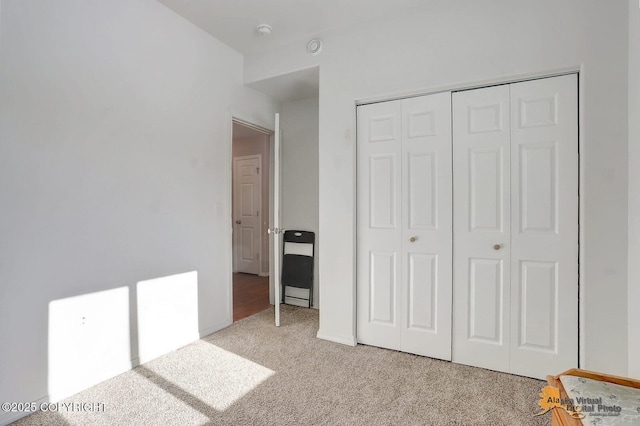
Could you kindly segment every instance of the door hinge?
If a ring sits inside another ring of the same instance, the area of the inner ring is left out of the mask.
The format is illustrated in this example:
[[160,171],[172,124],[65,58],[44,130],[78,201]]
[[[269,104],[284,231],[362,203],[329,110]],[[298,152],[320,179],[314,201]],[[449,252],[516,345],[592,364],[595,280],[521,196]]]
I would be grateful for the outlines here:
[[258,167],[256,167],[256,173],[259,174],[259,172],[260,168]]

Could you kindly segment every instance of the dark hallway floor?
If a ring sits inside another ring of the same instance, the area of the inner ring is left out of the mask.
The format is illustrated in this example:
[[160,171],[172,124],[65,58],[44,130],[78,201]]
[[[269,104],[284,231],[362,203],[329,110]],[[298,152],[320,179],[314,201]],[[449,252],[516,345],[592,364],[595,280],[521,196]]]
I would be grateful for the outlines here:
[[233,320],[234,322],[247,317],[253,315],[266,309],[270,306],[269,299],[269,277],[263,277],[256,275],[240,273],[233,273]]

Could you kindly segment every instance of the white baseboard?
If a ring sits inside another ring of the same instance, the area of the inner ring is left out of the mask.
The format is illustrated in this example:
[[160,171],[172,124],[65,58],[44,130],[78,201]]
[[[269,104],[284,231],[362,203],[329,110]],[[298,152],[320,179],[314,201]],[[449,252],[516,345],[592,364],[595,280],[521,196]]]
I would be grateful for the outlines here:
[[258,275],[262,277],[267,277],[269,276],[269,272],[268,271],[266,272],[260,272]]
[[200,339],[200,333],[194,331],[182,339],[175,341],[171,342],[166,346],[161,346],[148,351],[141,355],[140,352],[141,352],[139,348],[138,352],[138,357],[136,360],[138,361],[138,365],[144,364],[167,354],[173,352],[194,342]]
[[54,389],[54,394],[49,390],[50,393],[46,397],[49,402],[57,402],[77,394],[98,384],[108,380],[135,368],[134,360],[123,361],[111,366],[108,371],[104,372],[104,371],[92,376],[89,381],[71,386],[63,387],[59,389]]
[[344,336],[327,333],[320,331],[319,330],[316,336],[317,338],[334,342],[350,346],[357,346],[357,339],[353,336]]
[[223,322],[199,331],[199,333],[200,339],[228,327],[232,325],[233,321],[228,321],[228,320],[224,322]]
[[137,358],[132,360],[133,368],[139,365],[143,364],[186,346],[200,339],[223,329],[231,325],[233,321],[226,321],[198,331],[198,333],[191,335],[183,341],[179,343],[156,353],[149,354],[149,356]]

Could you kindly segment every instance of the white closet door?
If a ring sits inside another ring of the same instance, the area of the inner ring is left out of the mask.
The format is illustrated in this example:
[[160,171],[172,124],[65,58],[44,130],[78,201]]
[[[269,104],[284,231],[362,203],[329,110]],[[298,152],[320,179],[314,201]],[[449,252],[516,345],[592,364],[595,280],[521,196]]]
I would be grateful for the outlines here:
[[358,139],[357,152],[358,210],[357,328],[358,342],[447,360],[451,359],[452,240],[451,195],[451,94],[444,93],[358,107]]
[[455,93],[453,99],[454,125],[454,288],[453,361],[542,379],[551,371],[561,371],[577,366],[578,350],[578,154],[577,76],[565,76]]
[[448,360],[451,358],[452,254],[451,178],[451,93],[438,94],[402,100],[402,304],[402,351]]
[[401,100],[358,107],[357,128],[358,133],[357,154],[357,336],[360,343],[399,350],[401,346],[401,259],[402,255],[401,212]]
[[578,148],[577,75],[559,77],[511,84],[511,185],[512,191],[511,240],[511,319],[511,373],[542,378],[551,371],[563,371],[577,366],[578,351]]
[[454,260],[453,285],[454,289],[453,324],[453,362],[509,372],[510,262],[509,254],[510,212],[510,139],[509,86],[505,85],[453,93],[453,155],[454,165],[453,240]]

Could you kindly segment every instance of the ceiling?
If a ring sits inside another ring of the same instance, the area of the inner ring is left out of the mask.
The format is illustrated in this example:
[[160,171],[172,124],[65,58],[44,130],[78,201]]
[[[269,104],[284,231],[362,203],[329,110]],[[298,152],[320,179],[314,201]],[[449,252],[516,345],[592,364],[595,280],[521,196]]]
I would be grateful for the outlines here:
[[251,87],[272,97],[281,103],[314,97],[318,97],[319,89],[319,67],[315,67],[283,75],[247,84]]
[[[242,54],[247,55],[291,43],[297,40],[308,38],[326,31],[348,28],[356,24],[377,19],[382,19],[401,14],[411,7],[424,3],[426,0],[158,0],[163,4]],[[270,36],[259,36],[255,28],[261,24],[267,24],[274,28]]]
[[[407,12],[407,9],[424,4],[426,0],[157,0],[243,55],[249,55],[297,42],[304,42],[327,31],[347,29],[360,23],[393,17]],[[319,69],[316,67],[251,83],[250,87],[267,94],[281,103],[319,96]],[[268,24],[273,28],[271,36],[260,36],[257,32],[256,27],[261,24]]]

